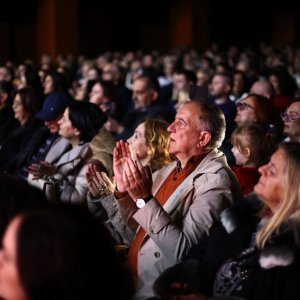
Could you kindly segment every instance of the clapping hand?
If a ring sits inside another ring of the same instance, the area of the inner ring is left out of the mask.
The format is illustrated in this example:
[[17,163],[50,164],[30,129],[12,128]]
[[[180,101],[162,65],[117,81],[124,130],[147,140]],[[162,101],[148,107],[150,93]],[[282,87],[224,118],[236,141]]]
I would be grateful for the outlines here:
[[86,176],[89,190],[93,196],[94,198],[98,198],[104,195],[108,195],[113,193],[115,188],[115,186],[113,182],[109,179],[105,172],[99,172],[96,165],[94,164],[90,164],[87,171]]
[[124,164],[123,171],[122,181],[132,199],[136,200],[136,199],[140,198],[144,199],[152,194],[152,174],[150,166],[143,167],[137,155],[135,158],[136,159],[128,158]]
[[31,179],[36,180],[41,179],[45,176],[51,176],[55,174],[55,165],[53,165],[47,162],[43,161],[41,161],[40,164],[33,164],[29,166],[28,167],[29,173],[33,175],[33,178]]
[[123,179],[123,175],[124,167],[128,159],[131,159],[131,152],[129,146],[129,144],[121,140],[117,142],[115,147],[114,150],[113,160],[113,164],[115,179],[117,187],[119,192],[125,192],[127,189],[126,182],[124,185]]

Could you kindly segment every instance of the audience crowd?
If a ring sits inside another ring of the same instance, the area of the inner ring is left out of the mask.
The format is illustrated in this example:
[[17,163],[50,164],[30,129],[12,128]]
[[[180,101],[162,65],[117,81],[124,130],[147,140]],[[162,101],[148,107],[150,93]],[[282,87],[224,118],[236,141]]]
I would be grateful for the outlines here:
[[227,299],[272,299],[285,300],[294,298],[299,277],[300,169],[300,49],[290,45],[277,46],[261,43],[258,49],[249,47],[242,50],[232,45],[223,52],[216,43],[201,52],[188,48],[173,49],[165,53],[140,51],[123,53],[107,51],[94,58],[44,54],[39,63],[29,60],[17,64],[11,61],[0,62],[0,221],[0,298],[17,300],[54,299],[128,299],[137,300],[180,299],[184,300]]

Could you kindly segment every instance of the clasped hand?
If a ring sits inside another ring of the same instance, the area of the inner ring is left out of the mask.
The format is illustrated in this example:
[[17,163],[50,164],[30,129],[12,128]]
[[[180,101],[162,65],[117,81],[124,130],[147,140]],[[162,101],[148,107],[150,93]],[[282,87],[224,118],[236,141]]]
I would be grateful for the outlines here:
[[128,192],[132,199],[135,200],[138,198],[145,198],[152,194],[152,174],[151,170],[149,166],[142,166],[142,165],[137,155],[135,157],[130,150],[129,144],[123,141],[119,141],[116,145],[114,151],[114,168],[115,180],[117,185],[118,191],[123,192]]
[[45,161],[41,161],[40,164],[32,164],[29,166],[28,167],[29,173],[33,175],[33,180],[36,180],[41,179],[45,176],[51,176],[55,174],[55,165],[53,165]]

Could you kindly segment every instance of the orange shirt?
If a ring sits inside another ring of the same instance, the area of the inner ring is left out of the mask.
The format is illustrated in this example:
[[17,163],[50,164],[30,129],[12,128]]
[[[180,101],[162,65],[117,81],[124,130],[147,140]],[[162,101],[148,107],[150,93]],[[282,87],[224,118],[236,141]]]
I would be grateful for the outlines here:
[[[178,166],[172,171],[160,188],[155,197],[159,203],[163,206],[169,198],[177,188],[196,168],[202,160],[204,156],[195,156],[190,159],[185,167],[181,170],[180,166],[180,162],[178,162]],[[146,234],[145,230],[141,227],[140,227],[132,244],[129,251],[128,256],[128,263],[130,268],[133,275],[137,278],[137,263],[138,251],[142,241]]]

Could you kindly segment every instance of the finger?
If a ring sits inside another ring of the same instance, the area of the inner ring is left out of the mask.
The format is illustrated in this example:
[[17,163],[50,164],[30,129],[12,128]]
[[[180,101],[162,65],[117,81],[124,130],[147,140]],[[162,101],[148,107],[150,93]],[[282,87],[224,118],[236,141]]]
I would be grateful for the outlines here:
[[96,176],[94,176],[98,179],[97,180],[99,183],[100,184],[104,186],[106,185],[103,180],[102,177],[99,172],[96,172]]
[[[129,187],[130,183],[130,176],[127,175],[129,174],[125,171],[125,167],[122,174],[122,176],[123,184],[128,187]],[[132,178],[133,180],[133,177]]]
[[131,157],[132,153],[132,151],[129,144],[127,143],[125,143],[126,153],[126,157]]
[[97,187],[102,184],[100,183],[102,182],[100,182],[98,177],[96,176],[98,175],[92,177],[92,181],[93,181],[96,186],[97,184]]
[[92,162],[90,169],[91,171],[91,175],[94,177],[96,173],[96,169],[94,164]]
[[113,183],[112,182],[105,172],[101,172],[100,174],[101,174],[103,180],[107,187],[108,186],[113,186]]
[[147,174],[145,173],[145,169],[138,158],[135,160],[135,165],[136,165],[138,170],[142,176],[146,176]]
[[141,178],[141,172],[140,174],[139,170],[135,164],[132,160],[133,159],[128,159],[125,166],[125,172],[126,172],[129,179],[137,180]]

